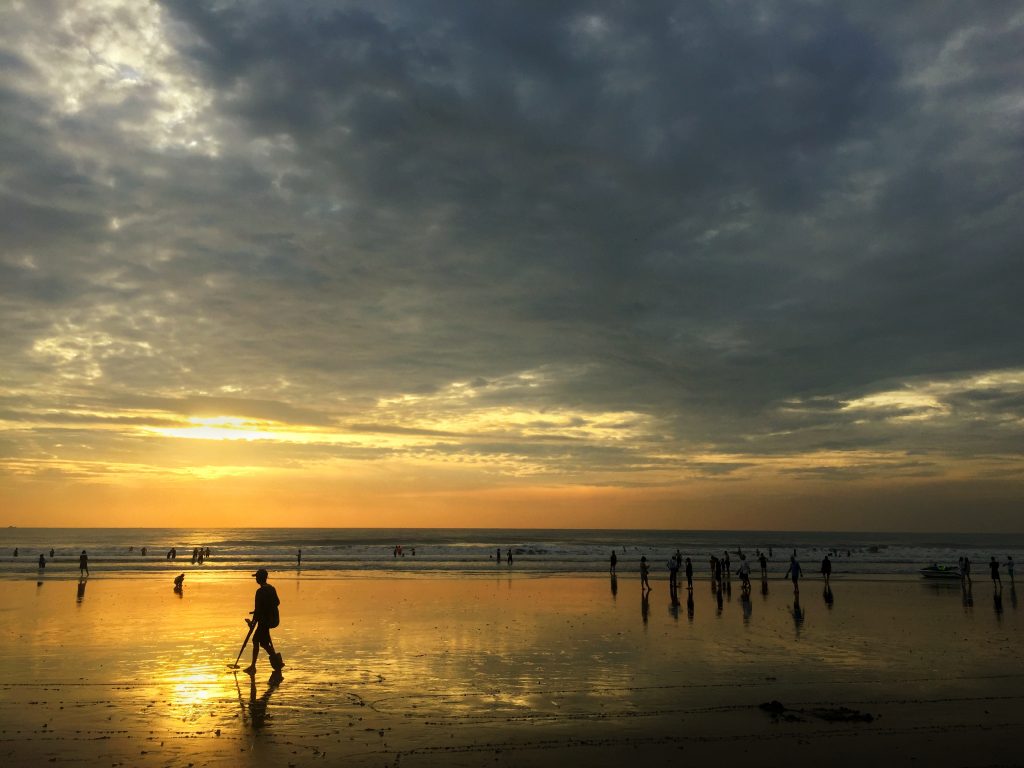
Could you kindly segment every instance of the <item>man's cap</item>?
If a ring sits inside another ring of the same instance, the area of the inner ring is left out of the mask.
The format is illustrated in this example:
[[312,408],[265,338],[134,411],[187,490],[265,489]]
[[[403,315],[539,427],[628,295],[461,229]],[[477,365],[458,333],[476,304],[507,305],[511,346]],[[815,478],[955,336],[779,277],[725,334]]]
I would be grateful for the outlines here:
[[268,576],[268,570],[261,568],[251,575],[255,578],[259,579],[260,577],[267,578]]

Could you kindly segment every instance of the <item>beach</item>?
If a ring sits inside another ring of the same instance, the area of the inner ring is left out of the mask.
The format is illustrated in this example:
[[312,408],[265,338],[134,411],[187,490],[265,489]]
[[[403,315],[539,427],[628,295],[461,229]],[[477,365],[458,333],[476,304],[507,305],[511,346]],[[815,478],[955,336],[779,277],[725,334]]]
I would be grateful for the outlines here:
[[281,626],[272,633],[287,665],[276,685],[265,654],[254,677],[228,668],[240,650],[256,583],[244,574],[190,573],[180,595],[166,579],[119,576],[8,582],[0,614],[0,754],[6,763],[130,766],[315,765],[439,766],[588,764],[621,765],[623,760],[755,759],[765,765],[917,760],[935,765],[1020,765],[1019,734],[1024,723],[1019,612],[1015,588],[1007,583],[997,604],[990,581],[976,579],[968,602],[958,583],[937,585],[910,580],[834,581],[828,603],[820,580],[804,580],[796,606],[791,583],[775,577],[744,600],[736,579],[720,601],[706,580],[695,583],[691,609],[685,588],[674,606],[667,583],[659,579],[645,601],[634,573],[608,577],[525,577],[512,573],[470,577],[310,577],[294,569],[269,574],[281,597]]

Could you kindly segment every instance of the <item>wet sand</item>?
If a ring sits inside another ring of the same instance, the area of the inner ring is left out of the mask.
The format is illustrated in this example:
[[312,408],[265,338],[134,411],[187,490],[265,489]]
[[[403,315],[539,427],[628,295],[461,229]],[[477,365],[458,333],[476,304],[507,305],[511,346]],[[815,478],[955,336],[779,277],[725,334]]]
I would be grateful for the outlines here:
[[1020,765],[1024,710],[1021,620],[1015,592],[1007,582],[998,605],[989,581],[976,580],[970,606],[959,587],[906,581],[835,581],[827,604],[820,581],[805,581],[797,607],[789,583],[775,578],[764,596],[757,581],[749,603],[742,599],[737,581],[719,603],[706,581],[695,584],[691,617],[685,588],[676,607],[663,580],[644,602],[635,575],[621,575],[614,595],[608,578],[312,578],[291,572],[270,574],[282,600],[282,625],[273,636],[287,663],[281,683],[272,685],[265,655],[255,678],[227,669],[238,653],[256,584],[242,575],[190,575],[180,597],[164,579],[92,577],[80,595],[78,581],[5,581],[0,613],[0,756],[4,763],[133,766],[323,765],[424,766],[621,766],[624,761],[753,760],[759,765],[886,763],[949,766]]

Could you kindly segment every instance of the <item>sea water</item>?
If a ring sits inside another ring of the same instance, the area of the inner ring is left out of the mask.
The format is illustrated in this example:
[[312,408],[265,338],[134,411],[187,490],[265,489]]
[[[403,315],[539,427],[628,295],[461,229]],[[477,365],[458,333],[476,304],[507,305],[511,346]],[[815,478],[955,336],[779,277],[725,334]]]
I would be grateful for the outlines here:
[[[638,570],[640,556],[646,556],[656,577],[676,550],[693,560],[695,574],[707,574],[710,556],[729,554],[734,571],[742,551],[751,561],[752,573],[758,576],[757,551],[769,554],[769,574],[782,575],[794,550],[806,574],[817,573],[822,557],[830,552],[835,576],[876,578],[916,576],[920,567],[936,563],[955,566],[960,556],[970,557],[974,577],[987,578],[989,558],[995,556],[1000,563],[1024,560],[1024,534],[903,533],[599,530],[216,528],[207,529],[109,528],[0,528],[0,578],[38,578],[38,555],[46,555],[46,578],[77,577],[80,552],[87,551],[91,576],[126,574],[164,576],[185,572],[250,572],[262,566],[272,572],[297,569],[300,548],[302,573],[312,576],[355,576],[363,574],[381,577],[508,574],[527,575],[595,575],[608,573],[610,553],[616,552],[620,575]],[[211,551],[201,564],[191,560],[195,548]],[[176,560],[168,559],[171,548],[178,550]]]

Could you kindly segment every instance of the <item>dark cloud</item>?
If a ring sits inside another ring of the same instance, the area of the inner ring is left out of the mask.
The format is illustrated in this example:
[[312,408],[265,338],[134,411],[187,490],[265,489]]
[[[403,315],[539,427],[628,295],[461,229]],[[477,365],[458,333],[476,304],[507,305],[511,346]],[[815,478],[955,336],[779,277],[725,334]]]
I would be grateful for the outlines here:
[[[6,390],[31,394],[38,411],[58,392],[57,423],[82,410],[151,410],[153,419],[221,414],[360,433],[440,439],[437,455],[518,456],[563,471],[651,472],[740,477],[756,457],[861,449],[999,453],[1013,445],[1023,415],[1020,383],[978,387],[971,377],[1021,369],[1024,220],[1020,216],[1019,29],[1013,4],[762,3],[755,10],[718,3],[597,3],[211,2],[168,0],[155,7],[108,10],[60,1],[10,12],[0,41],[1,195],[0,312]],[[899,400],[857,409],[851,403],[905,386],[932,393],[938,405],[928,413]],[[495,413],[529,412],[487,447],[472,437],[496,435]],[[706,462],[687,455],[717,451],[734,458]]]

